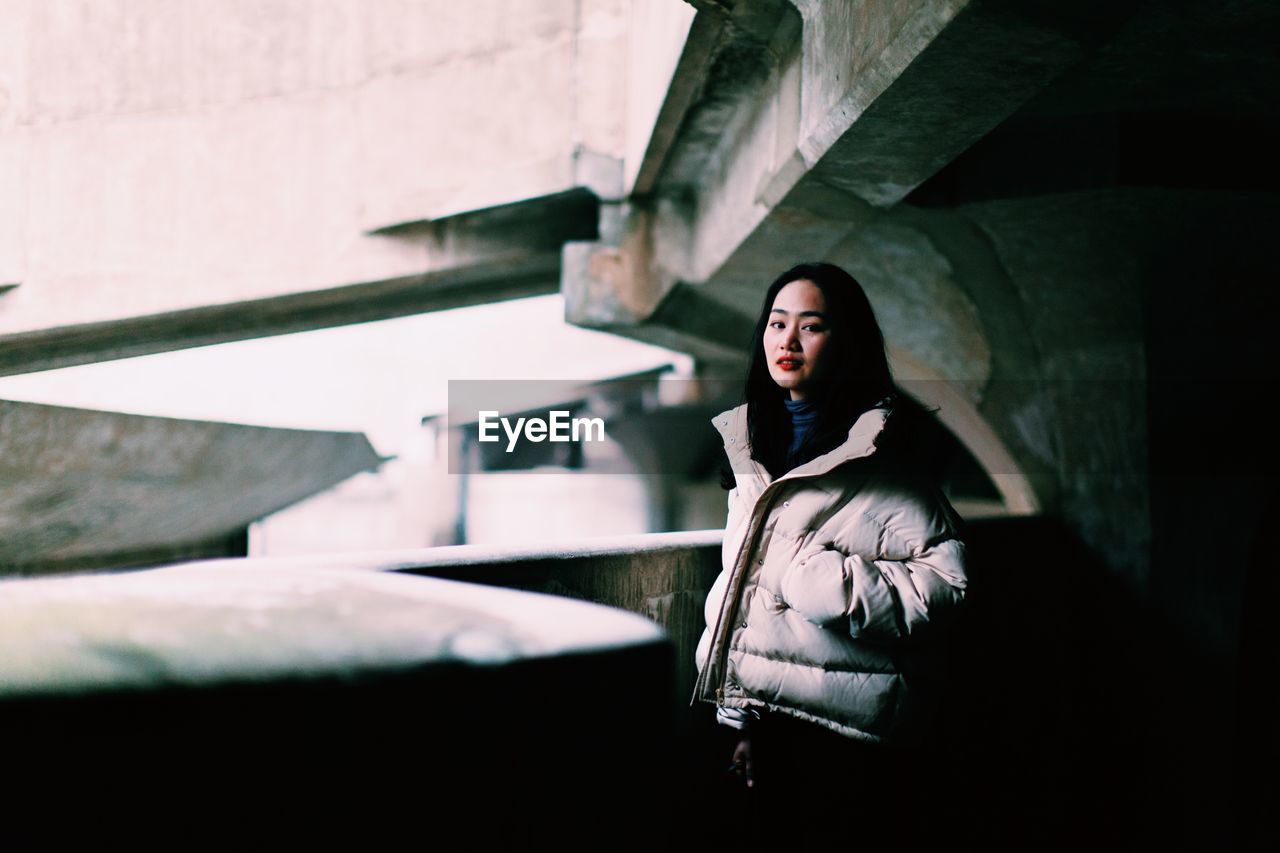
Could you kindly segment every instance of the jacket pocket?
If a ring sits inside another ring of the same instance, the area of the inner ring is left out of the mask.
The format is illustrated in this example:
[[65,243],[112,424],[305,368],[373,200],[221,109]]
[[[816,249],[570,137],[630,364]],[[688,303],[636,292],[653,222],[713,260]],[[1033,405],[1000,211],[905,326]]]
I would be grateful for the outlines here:
[[807,620],[818,625],[825,625],[847,615],[851,594],[849,574],[845,567],[844,553],[825,546],[808,546],[799,552],[780,578],[779,595],[784,602]]

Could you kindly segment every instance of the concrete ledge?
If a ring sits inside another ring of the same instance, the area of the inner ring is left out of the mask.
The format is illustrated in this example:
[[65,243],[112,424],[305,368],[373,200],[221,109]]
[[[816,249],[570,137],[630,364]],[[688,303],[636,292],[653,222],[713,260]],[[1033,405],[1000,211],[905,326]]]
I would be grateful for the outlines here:
[[203,840],[399,840],[408,833],[439,832],[485,849],[529,838],[600,842],[639,809],[663,826],[674,711],[671,648],[658,625],[629,613],[563,598],[385,572],[263,564],[246,560],[198,563],[122,574],[11,581],[0,584],[0,724],[11,736],[0,787],[7,810],[5,840],[75,841],[119,835],[148,845],[195,833]]
[[663,631],[652,622],[618,610],[555,596],[484,587],[440,579],[327,568],[265,567],[246,560],[187,564],[145,571],[4,582],[0,593],[0,699],[47,693],[72,694],[125,688],[146,689],[343,674],[430,664],[496,665],[531,657],[598,651],[663,640]]
[[704,627],[703,603],[721,565],[722,529],[591,538],[568,541],[551,546],[496,546],[472,545],[289,558],[208,561],[200,565],[232,569],[249,564],[259,569],[354,570],[402,573],[541,593],[597,603],[637,613],[663,629],[674,650],[674,679],[677,706],[686,705],[697,673],[694,659],[697,642]]
[[595,557],[638,556],[662,552],[711,547],[721,545],[723,529],[584,538],[562,542],[553,545],[486,545],[478,544],[306,556],[200,561],[201,566],[235,567],[249,564],[264,569],[287,568],[343,569],[430,574],[431,569],[466,568],[478,572],[486,566],[527,563],[548,560],[576,560]]

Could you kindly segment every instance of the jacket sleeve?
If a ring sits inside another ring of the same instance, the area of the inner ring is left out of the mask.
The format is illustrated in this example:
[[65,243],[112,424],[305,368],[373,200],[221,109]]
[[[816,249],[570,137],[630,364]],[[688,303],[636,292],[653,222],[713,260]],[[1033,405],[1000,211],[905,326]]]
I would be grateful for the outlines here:
[[759,712],[753,708],[733,708],[722,706],[716,706],[716,717],[717,723],[741,730],[747,729],[751,721],[759,718]]
[[891,509],[880,518],[865,516],[865,523],[877,524],[881,551],[873,560],[825,546],[804,550],[783,577],[780,591],[784,600],[802,616],[820,625],[846,619],[851,636],[886,639],[908,636],[920,630],[932,617],[961,602],[967,586],[964,544],[957,536],[958,518],[943,494],[935,489],[921,496],[896,496]]

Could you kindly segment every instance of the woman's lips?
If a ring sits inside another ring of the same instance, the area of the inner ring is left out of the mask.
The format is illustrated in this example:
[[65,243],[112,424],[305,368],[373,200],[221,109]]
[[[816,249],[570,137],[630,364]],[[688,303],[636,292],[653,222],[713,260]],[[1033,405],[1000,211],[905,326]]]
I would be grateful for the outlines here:
[[801,360],[791,359],[781,359],[776,362],[780,368],[787,371],[797,370],[802,364]]

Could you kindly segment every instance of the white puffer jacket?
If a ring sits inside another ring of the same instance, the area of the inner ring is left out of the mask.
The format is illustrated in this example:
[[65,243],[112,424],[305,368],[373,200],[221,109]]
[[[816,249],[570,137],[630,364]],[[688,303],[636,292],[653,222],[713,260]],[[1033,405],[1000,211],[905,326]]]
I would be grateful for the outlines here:
[[706,626],[696,652],[699,675],[691,701],[715,702],[719,722],[737,727],[760,709],[770,709],[821,725],[850,737],[877,742],[896,740],[909,713],[909,680],[903,673],[909,652],[903,642],[943,610],[961,602],[967,584],[963,543],[958,539],[959,517],[939,489],[874,459],[875,441],[885,425],[890,403],[883,401],[857,418],[844,444],[774,479],[749,453],[745,404],[718,415],[712,422],[721,435],[738,484],[729,494],[729,514],[722,548],[722,570],[709,592],[705,607]]

